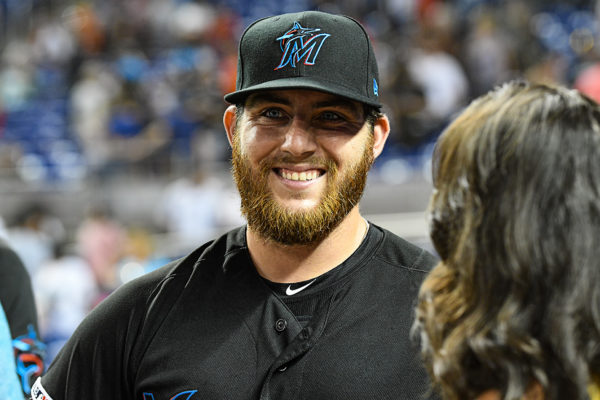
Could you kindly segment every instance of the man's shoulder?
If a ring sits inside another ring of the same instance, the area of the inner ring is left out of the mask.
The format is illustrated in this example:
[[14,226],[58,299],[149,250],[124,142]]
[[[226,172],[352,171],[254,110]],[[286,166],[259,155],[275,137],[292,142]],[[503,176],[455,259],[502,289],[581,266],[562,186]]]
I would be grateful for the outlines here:
[[0,238],[0,275],[10,276],[11,278],[16,277],[28,276],[24,265],[20,258],[17,254],[10,246],[7,242]]
[[[120,328],[130,330],[135,326],[140,327],[148,322],[148,318],[162,318],[185,291],[199,289],[196,284],[211,285],[212,279],[191,279],[197,274],[212,274],[222,268],[227,242],[232,240],[231,235],[235,236],[237,230],[229,232],[218,238],[204,244],[183,257],[172,261],[153,271],[126,283],[117,289],[93,309],[87,317],[83,325],[87,331],[82,331],[81,336],[96,337],[95,330],[102,329],[110,324],[125,324]],[[190,287],[190,282],[196,283]],[[118,328],[113,325],[113,330]]]
[[436,265],[439,260],[432,254],[428,251],[380,226],[375,225],[374,227],[382,232],[383,236],[379,247],[377,251],[376,257],[381,260],[404,269],[423,272],[428,272]]

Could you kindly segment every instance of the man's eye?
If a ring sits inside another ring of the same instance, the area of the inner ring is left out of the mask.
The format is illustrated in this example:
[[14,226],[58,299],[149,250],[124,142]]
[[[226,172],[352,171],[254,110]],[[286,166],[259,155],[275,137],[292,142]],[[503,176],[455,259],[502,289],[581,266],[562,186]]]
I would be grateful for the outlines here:
[[329,111],[321,114],[321,118],[322,120],[331,121],[342,121],[343,119],[340,115],[334,112],[329,112]]
[[264,116],[268,118],[282,118],[283,116],[282,110],[271,108],[266,110],[261,114]]

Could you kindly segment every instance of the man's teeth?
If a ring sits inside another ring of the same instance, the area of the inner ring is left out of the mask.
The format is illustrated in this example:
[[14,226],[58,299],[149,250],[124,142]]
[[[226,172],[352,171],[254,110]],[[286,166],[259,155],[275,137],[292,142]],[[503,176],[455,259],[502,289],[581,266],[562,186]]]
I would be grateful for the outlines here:
[[286,179],[296,181],[306,181],[316,179],[319,175],[317,171],[296,172],[282,171],[281,172],[281,176],[285,178]]

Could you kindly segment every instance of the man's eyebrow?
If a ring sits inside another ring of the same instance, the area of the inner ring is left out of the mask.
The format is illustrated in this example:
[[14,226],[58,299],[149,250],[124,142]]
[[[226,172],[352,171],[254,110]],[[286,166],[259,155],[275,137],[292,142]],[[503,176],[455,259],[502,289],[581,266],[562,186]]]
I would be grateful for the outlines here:
[[291,101],[283,97],[278,96],[272,93],[258,93],[251,96],[247,99],[246,107],[251,107],[261,103],[277,103],[285,105],[291,105]]
[[[252,107],[262,103],[272,103],[281,104],[287,106],[291,106],[293,101],[292,99],[269,92],[262,93],[256,93],[247,98],[246,107]],[[361,106],[356,102],[340,97],[333,97],[332,97],[316,103],[311,107],[315,109],[333,107],[342,108],[354,113],[360,113],[362,110]]]
[[357,112],[361,110],[361,107],[354,102],[341,98],[334,98],[319,102],[314,105],[314,108],[337,107],[348,109],[350,111]]

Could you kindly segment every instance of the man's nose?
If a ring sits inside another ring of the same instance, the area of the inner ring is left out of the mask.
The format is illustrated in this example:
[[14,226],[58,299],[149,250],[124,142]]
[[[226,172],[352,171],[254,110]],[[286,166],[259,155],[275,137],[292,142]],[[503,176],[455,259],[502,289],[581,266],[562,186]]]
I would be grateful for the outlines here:
[[282,143],[281,150],[295,156],[300,157],[309,155],[314,153],[318,147],[315,139],[314,132],[310,129],[310,125],[300,119],[294,118],[288,128],[285,134],[284,142]]

